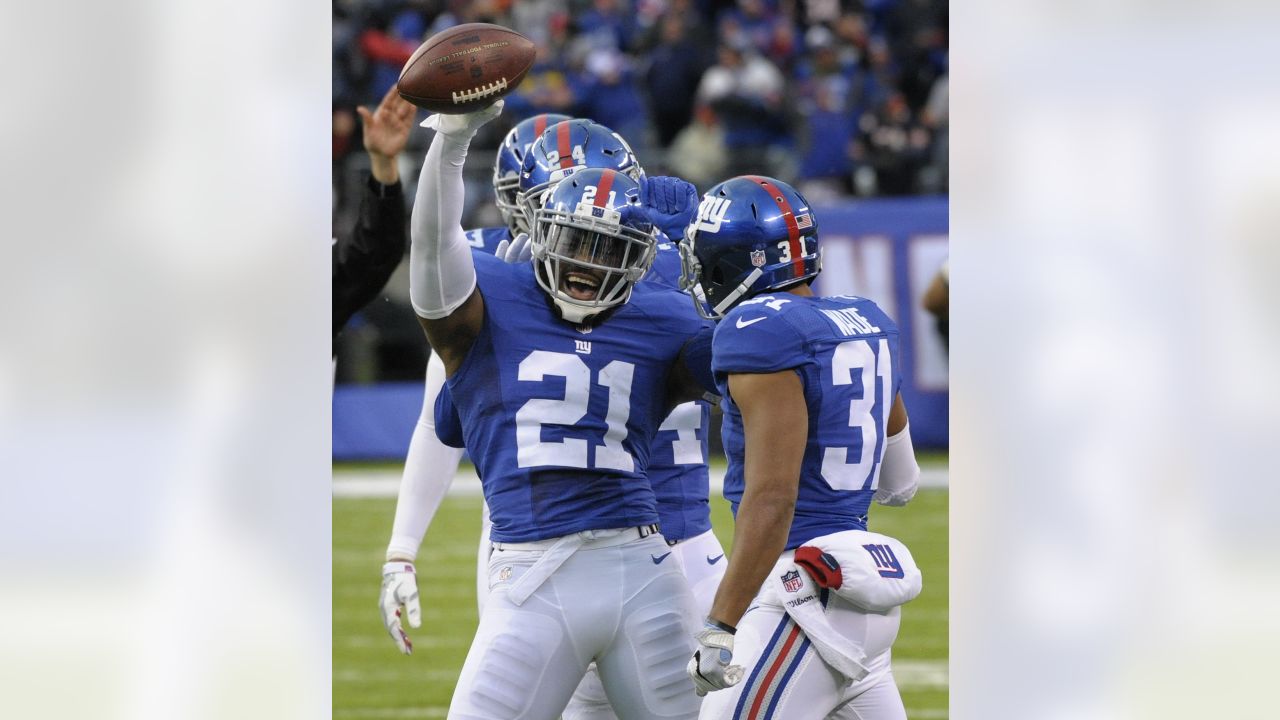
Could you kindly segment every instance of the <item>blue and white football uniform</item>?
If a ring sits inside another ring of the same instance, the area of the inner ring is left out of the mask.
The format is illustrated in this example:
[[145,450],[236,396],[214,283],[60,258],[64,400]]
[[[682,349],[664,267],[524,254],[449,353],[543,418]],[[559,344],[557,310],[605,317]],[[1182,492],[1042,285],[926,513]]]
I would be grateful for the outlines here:
[[[659,521],[657,502],[646,471],[663,416],[666,378],[686,342],[706,329],[681,292],[647,287],[590,330],[557,319],[529,266],[475,254],[477,281],[485,301],[485,324],[460,367],[447,382],[468,447],[486,449],[474,457],[491,513],[493,548],[487,574],[489,595],[475,643],[460,677],[453,705],[462,712],[499,713],[497,673],[508,684],[542,688],[533,703],[556,697],[562,680],[574,691],[592,659],[618,718],[691,717],[698,707],[671,642],[684,648],[693,620],[693,598],[675,563],[662,563],[673,552],[658,533],[639,539],[616,528],[642,527]],[[595,611],[566,613],[555,598],[592,597]],[[510,656],[538,656],[537,667],[557,668],[539,677],[521,675],[535,665],[510,662]],[[616,586],[601,587],[604,577],[616,578]],[[578,694],[594,695],[590,680]],[[620,605],[626,627],[616,627]]]
[[728,392],[728,374],[777,372],[792,369],[801,377],[810,420],[794,516],[784,553],[740,623],[735,637],[734,659],[749,670],[743,681],[729,690],[708,694],[700,713],[702,720],[862,718],[880,720],[905,720],[905,712],[890,669],[891,648],[900,624],[900,607],[881,613],[865,613],[838,596],[822,594],[825,610],[819,613],[843,647],[852,647],[865,674],[849,678],[832,670],[786,608],[793,585],[786,584],[796,548],[816,538],[867,527],[867,515],[879,475],[889,413],[900,384],[899,337],[895,323],[870,300],[850,296],[812,297],[781,293],[757,296],[734,307],[717,326],[713,346],[715,375],[723,396],[723,438],[729,463],[724,490],[736,513],[744,491],[744,450],[742,416]]

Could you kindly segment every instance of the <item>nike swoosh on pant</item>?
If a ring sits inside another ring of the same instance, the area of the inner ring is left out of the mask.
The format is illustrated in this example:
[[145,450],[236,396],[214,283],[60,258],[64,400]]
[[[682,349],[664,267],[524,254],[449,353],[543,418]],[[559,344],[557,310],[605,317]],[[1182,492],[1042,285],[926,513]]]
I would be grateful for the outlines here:
[[651,554],[651,558],[654,564],[659,564],[669,556],[671,553],[671,551],[660,556],[655,556]]
[[722,554],[712,558],[711,556],[707,556],[706,559],[707,563],[713,565],[717,563],[720,559],[725,556]]

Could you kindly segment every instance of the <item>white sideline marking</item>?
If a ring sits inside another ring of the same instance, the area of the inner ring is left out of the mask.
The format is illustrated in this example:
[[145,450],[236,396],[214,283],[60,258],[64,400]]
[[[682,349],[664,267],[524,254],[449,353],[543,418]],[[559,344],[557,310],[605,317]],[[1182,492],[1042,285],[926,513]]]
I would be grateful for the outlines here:
[[923,661],[914,661],[894,660],[892,664],[893,675],[898,686],[904,688],[946,689],[949,685],[949,677],[948,662],[935,660]]
[[402,708],[381,708],[360,707],[356,708],[336,709],[333,713],[333,718],[445,718],[447,714],[447,708],[416,707]]
[[[382,498],[395,498],[398,493],[401,476],[400,469],[376,470],[350,470],[334,469],[332,477],[332,490],[334,498],[354,498],[359,499]],[[473,468],[467,464],[459,468],[448,494],[452,496],[479,496],[481,492],[480,482]],[[949,483],[947,466],[921,468],[920,484],[921,488],[947,488]],[[712,468],[710,482],[712,492],[721,492],[723,487],[723,470]]]

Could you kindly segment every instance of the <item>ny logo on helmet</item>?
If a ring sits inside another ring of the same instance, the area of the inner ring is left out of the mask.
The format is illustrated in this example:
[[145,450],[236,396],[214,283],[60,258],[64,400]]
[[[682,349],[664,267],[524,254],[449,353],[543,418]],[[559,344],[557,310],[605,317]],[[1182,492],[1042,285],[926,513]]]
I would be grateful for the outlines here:
[[704,197],[699,207],[696,230],[715,233],[719,231],[731,204],[730,199],[719,197]]

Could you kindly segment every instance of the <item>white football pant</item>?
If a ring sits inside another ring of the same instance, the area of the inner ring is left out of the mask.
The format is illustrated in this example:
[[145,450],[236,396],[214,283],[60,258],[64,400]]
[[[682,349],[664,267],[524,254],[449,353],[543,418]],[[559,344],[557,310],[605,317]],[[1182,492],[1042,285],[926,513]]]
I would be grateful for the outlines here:
[[[717,537],[709,530],[704,533],[667,547],[671,554],[664,562],[674,562],[685,578],[692,592],[693,606],[690,621],[696,629],[708,613],[716,591],[727,566],[727,560]],[[594,663],[577,689],[563,715],[563,720],[616,720],[616,716],[606,696]]]
[[906,720],[905,710],[891,671],[891,647],[899,630],[900,607],[883,614],[868,614],[830,593],[826,613],[832,628],[866,651],[868,674],[860,681],[849,684],[847,678],[826,664],[800,629],[777,604],[753,604],[740,621],[734,640],[733,662],[747,668],[743,681],[734,687],[707,694],[699,718],[705,720]]
[[449,720],[555,720],[566,706],[593,658],[596,662],[605,693],[620,720],[692,719],[698,717],[698,699],[683,667],[692,651],[691,597],[686,582],[673,563],[652,561],[669,550],[659,533],[641,539],[635,529],[578,533],[586,540],[518,605],[511,599],[512,588],[557,541],[512,544],[494,543],[486,574],[490,588],[478,628],[455,689],[448,716]]

